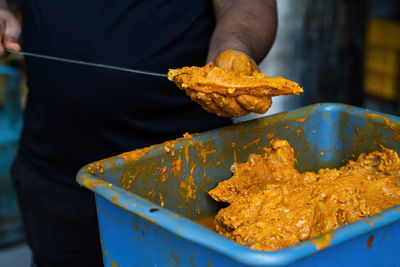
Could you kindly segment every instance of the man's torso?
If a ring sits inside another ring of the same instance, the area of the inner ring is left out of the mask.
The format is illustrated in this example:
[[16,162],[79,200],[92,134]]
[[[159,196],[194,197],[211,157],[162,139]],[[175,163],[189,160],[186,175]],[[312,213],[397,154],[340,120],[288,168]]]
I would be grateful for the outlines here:
[[[218,118],[204,111],[166,78],[147,76],[58,62],[27,58],[28,86],[30,91],[28,97],[21,143],[21,156],[34,167],[46,170],[48,175],[61,177],[60,179],[72,181],[76,173],[84,164],[129,150],[175,138],[187,131],[196,132],[218,127],[228,124],[230,120]],[[49,55],[164,73],[170,68],[204,64],[214,23],[212,7],[210,1],[160,0],[133,0],[129,1],[95,0],[81,1],[29,0],[24,2],[23,50]]]

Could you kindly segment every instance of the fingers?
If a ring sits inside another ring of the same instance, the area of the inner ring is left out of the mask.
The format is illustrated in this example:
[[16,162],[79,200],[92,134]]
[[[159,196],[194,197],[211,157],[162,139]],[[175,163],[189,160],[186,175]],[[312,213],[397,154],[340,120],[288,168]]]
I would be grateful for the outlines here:
[[19,23],[17,19],[12,15],[11,16],[11,13],[6,22],[4,34],[4,40],[3,42],[6,49],[14,50],[18,51],[22,49],[18,43],[18,40],[20,36],[21,32],[21,28]]
[[191,97],[191,99],[202,106],[204,110],[208,111],[206,112],[217,114],[218,116],[227,117],[231,117],[231,115],[227,112],[219,107],[216,103],[212,101],[211,97],[207,94],[201,92],[193,91],[189,89],[185,89],[186,94]]
[[10,11],[6,10],[0,10],[0,47],[0,56],[6,56],[7,54],[6,49],[14,50],[18,51],[22,49],[18,43],[21,32],[21,27],[18,21]]
[[17,42],[9,40],[5,39],[7,40],[4,40],[4,44],[5,48],[10,50],[19,51],[21,50],[21,47]]
[[237,117],[244,116],[250,113],[250,111],[246,109],[238,103],[235,97],[229,96],[225,96],[214,93],[208,94],[188,89],[185,89],[186,94],[191,97],[192,100],[199,104],[208,112],[216,114],[223,117]]
[[6,26],[4,34],[4,38],[11,41],[16,43],[18,40],[20,36],[21,32],[21,27],[18,21],[15,17],[10,14],[6,22]]
[[204,93],[196,91],[189,89],[185,89],[186,94],[191,97],[191,99],[202,106],[205,111],[216,114],[223,117],[239,117],[244,116],[252,112],[260,114],[266,113],[272,104],[272,99],[269,97],[259,97],[248,95],[244,95],[236,97],[220,95],[215,93],[209,94]]
[[255,113],[262,114],[266,112],[270,107],[272,103],[272,101],[271,97],[259,97],[248,95],[242,95],[237,97],[236,98],[238,102],[238,103],[248,110]]
[[262,114],[268,111],[272,103],[272,99],[269,97],[259,97],[248,95],[244,95],[236,97],[220,95],[215,93],[209,94],[204,93],[196,91],[189,89],[185,89],[186,94],[191,97],[191,99],[202,106],[205,111],[216,114],[223,117],[239,117],[244,116],[252,112]]
[[249,114],[249,110],[248,110],[244,108],[237,102],[235,97],[229,96],[224,96],[214,93],[210,94],[210,95],[214,103],[215,103],[223,110],[231,115],[231,117],[238,117],[243,116]]

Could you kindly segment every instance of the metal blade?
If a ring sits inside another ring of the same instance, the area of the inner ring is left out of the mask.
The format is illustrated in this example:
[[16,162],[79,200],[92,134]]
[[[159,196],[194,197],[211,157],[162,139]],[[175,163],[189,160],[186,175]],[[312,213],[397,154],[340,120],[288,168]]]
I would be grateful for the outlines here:
[[155,76],[162,77],[168,77],[166,76],[168,75],[159,73],[140,70],[131,69],[122,67],[115,66],[103,64],[88,62],[77,60],[63,58],[50,56],[34,53],[23,51],[21,51],[9,50],[6,51],[12,54],[27,56],[50,60],[83,65],[110,69],[127,72],[145,75]]

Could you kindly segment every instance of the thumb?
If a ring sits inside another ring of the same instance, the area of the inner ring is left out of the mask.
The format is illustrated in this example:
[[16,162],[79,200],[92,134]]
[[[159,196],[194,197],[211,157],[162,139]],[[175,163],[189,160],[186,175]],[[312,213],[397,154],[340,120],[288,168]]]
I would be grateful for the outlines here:
[[254,72],[259,70],[257,64],[245,53],[238,50],[230,49],[222,51],[215,59],[214,62],[215,66],[226,70],[230,70],[239,73],[244,73],[250,76]]

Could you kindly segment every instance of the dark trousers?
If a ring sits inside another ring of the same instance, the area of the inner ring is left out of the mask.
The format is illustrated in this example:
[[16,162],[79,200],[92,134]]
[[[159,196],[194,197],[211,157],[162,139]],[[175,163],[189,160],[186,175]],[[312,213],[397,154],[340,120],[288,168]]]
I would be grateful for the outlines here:
[[75,267],[86,266],[92,267],[103,266],[95,203],[93,194],[87,190],[78,186],[74,186],[58,182],[50,177],[46,177],[38,172],[31,169],[17,156],[12,167],[11,173],[17,194],[27,239],[28,244],[33,252],[33,262],[39,267],[46,266],[56,267],[71,266]]

